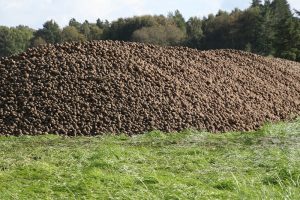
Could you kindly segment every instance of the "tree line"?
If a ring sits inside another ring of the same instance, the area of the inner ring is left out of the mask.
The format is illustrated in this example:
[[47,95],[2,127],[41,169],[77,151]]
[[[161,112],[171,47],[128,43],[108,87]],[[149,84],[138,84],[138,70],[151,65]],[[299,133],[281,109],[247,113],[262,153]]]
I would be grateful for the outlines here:
[[216,15],[211,14],[206,17],[201,18],[197,17],[192,17],[186,20],[178,10],[170,13],[166,16],[162,15],[150,15],[138,16],[127,18],[121,18],[111,22],[98,19],[94,24],[87,21],[79,22],[75,19],[70,20],[68,26],[61,28],[55,21],[51,20],[44,23],[43,28],[35,30],[25,26],[10,27],[0,26],[0,56],[7,56],[21,52],[30,47],[34,47],[49,43],[53,44],[57,43],[75,41],[100,40],[113,40],[132,41],[156,44],[161,45],[178,45],[196,48],[200,50],[227,48],[242,50],[260,54],[267,56],[272,56],[284,58],[296,61],[300,61],[300,11],[296,10],[291,10],[290,6],[286,0],[264,0],[252,0],[251,5],[246,10],[235,9],[230,12],[220,10]]

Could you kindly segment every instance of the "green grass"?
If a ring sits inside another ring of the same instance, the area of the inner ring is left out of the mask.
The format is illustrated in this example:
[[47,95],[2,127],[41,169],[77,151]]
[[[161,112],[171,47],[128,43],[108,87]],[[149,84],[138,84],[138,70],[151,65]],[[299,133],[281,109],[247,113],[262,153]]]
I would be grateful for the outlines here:
[[0,137],[0,199],[152,199],[300,199],[300,119],[294,122],[265,125],[260,131],[248,133],[237,133],[215,134],[193,131],[185,131],[180,133],[166,134],[156,131],[147,134],[131,137],[123,136],[109,136],[68,138],[60,136],[50,135],[42,136]]

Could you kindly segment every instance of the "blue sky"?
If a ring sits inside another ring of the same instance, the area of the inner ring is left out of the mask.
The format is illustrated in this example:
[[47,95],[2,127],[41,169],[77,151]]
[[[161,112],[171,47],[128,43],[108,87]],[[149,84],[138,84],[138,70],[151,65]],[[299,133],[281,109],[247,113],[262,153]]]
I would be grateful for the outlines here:
[[[182,12],[185,17],[196,16],[203,17],[210,13],[215,13],[220,9],[230,11],[236,7],[243,9],[250,5],[251,0],[0,0],[0,25],[13,26],[21,24],[27,25],[34,28],[40,28],[45,21],[52,19],[59,23],[60,26],[65,26],[71,18],[75,18],[79,21],[82,21],[86,19],[91,22],[95,22],[97,18],[112,20],[122,17],[128,17],[136,15],[151,14],[166,14],[170,11],[178,9]],[[288,0],[292,8],[300,9],[300,0]]]

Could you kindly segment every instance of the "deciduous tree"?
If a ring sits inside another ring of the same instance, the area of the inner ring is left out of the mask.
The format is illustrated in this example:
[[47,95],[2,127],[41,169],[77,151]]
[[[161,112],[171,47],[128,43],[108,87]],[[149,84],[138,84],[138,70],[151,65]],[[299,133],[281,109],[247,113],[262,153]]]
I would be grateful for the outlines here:
[[37,30],[34,35],[35,38],[37,38],[39,37],[46,41],[48,43],[54,44],[57,43],[61,42],[61,30],[59,26],[54,20],[50,20],[50,21],[45,22],[42,29]]

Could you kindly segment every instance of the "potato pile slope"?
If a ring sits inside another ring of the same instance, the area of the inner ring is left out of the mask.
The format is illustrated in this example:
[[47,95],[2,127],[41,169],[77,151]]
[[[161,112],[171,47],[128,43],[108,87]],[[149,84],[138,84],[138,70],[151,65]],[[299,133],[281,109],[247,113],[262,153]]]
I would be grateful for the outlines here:
[[264,57],[249,53],[233,50],[198,51],[193,49],[178,47],[162,47],[144,44],[108,41],[92,41],[83,43],[68,43],[42,46],[38,48],[30,49],[26,52],[15,56],[0,59],[0,134],[14,135],[51,133],[71,135],[94,135],[104,133],[118,133],[137,134],[156,129],[164,131],[176,131],[188,128],[193,128],[217,132],[256,129],[267,121],[287,120],[300,114],[300,64],[284,60]]

